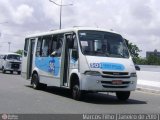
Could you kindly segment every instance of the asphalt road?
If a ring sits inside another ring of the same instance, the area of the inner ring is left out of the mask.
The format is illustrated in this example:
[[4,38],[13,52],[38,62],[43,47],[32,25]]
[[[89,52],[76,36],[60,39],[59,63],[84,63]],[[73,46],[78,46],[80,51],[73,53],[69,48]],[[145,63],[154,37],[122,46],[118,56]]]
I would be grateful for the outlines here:
[[159,113],[160,109],[160,94],[155,94],[146,92],[138,91],[132,92],[132,93],[129,100],[125,102],[121,102],[117,100],[115,94],[111,93],[107,94],[101,93],[87,94],[84,99],[83,101],[76,101],[72,99],[70,94],[68,90],[64,89],[60,89],[55,87],[48,87],[45,91],[32,89],[30,85],[30,82],[23,79],[20,75],[16,75],[16,73],[12,75],[10,74],[2,74],[0,71],[0,113],[23,113],[27,114],[32,113],[32,114],[41,113],[53,114],[60,113],[58,114],[66,113],[64,114],[71,113],[75,114],[84,113]]

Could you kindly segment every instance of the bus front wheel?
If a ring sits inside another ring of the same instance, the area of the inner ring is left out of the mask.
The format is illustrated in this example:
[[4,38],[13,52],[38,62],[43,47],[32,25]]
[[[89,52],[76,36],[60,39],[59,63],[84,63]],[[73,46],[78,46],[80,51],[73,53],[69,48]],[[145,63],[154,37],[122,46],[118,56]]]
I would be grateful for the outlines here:
[[73,99],[77,100],[81,100],[82,98],[82,91],[80,89],[79,85],[75,84],[74,86],[73,84],[72,91],[72,95]]
[[130,95],[130,91],[118,91],[120,92],[116,92],[116,95],[118,99],[122,101],[126,101],[129,97]]

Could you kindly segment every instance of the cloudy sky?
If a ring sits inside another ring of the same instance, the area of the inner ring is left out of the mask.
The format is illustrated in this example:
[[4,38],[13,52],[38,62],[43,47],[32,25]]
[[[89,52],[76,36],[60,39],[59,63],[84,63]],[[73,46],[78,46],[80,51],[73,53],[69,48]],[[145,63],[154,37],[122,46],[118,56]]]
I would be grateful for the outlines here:
[[[152,51],[156,49],[160,51],[160,15],[159,11],[160,5],[160,0],[63,0],[63,4],[68,4],[73,3],[73,6],[63,7],[62,18],[62,28],[65,28],[75,26],[79,26],[98,27],[107,29],[111,29],[119,33],[136,45],[143,51],[139,54],[143,57],[146,51]],[[19,49],[23,49],[24,37],[29,34],[57,29],[59,28],[59,7],[55,5],[47,0],[0,0],[0,51],[3,52],[3,51],[7,52],[9,47],[8,46],[8,42],[11,42],[11,51],[15,51]],[[54,0],[55,2],[60,3],[60,0]]]

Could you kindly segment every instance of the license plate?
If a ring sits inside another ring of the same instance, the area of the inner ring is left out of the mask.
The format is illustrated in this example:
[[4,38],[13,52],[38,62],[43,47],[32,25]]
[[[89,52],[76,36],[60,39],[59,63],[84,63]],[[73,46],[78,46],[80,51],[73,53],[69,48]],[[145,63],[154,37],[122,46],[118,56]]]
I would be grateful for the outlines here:
[[113,80],[112,83],[114,85],[121,85],[122,84],[122,80]]

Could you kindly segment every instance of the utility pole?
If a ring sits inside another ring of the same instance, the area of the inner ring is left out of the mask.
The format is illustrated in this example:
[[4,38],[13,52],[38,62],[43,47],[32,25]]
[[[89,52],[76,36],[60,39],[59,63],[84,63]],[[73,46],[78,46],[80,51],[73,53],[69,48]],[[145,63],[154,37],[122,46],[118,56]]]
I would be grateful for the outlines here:
[[[0,22],[0,24],[4,24],[9,22]],[[0,38],[2,34],[0,31]],[[9,46],[10,46],[10,45],[9,44]],[[0,45],[0,47],[1,47],[1,46]],[[9,47],[9,49],[10,49],[10,48]]]
[[61,29],[62,23],[62,7],[67,6],[72,6],[74,4],[62,4],[62,0],[61,0],[61,4],[59,4],[51,0],[48,0],[51,2],[60,7],[60,24],[59,29]]
[[10,48],[11,42],[8,42],[9,47],[9,51],[10,53]]
[[[0,24],[4,24],[9,22],[0,22]],[[1,31],[0,33],[0,38],[1,36]]]

